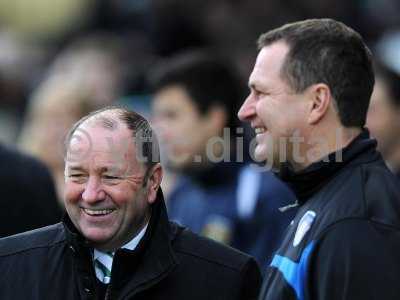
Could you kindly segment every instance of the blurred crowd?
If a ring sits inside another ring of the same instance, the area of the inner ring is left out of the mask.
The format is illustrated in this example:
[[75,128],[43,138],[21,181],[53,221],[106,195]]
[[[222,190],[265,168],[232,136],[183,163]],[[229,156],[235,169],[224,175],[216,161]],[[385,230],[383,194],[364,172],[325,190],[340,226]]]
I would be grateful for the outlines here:
[[[28,167],[29,163],[17,164],[1,151],[1,184],[10,187],[0,206],[5,208],[5,202],[20,203],[13,216],[5,209],[1,210],[10,221],[19,224],[30,218],[31,223],[0,234],[6,235],[56,222],[62,212],[64,173],[63,142],[68,130],[77,120],[91,111],[112,104],[127,106],[149,118],[159,132],[164,164],[167,170],[163,185],[170,217],[197,232],[236,247],[255,256],[264,267],[295,212],[281,212],[277,209],[293,202],[294,195],[269,172],[258,172],[251,168],[251,156],[248,152],[252,136],[237,119],[236,110],[247,94],[246,82],[257,53],[256,40],[261,33],[287,22],[316,17],[330,17],[342,21],[362,34],[376,57],[376,82],[368,118],[368,127],[379,142],[379,148],[391,169],[400,176],[400,46],[400,2],[396,0],[333,1],[245,0],[184,1],[180,0],[14,0],[0,1],[0,145],[24,159],[39,161],[50,171],[43,170],[40,162],[36,169]],[[30,204],[37,193],[43,202],[35,207]],[[212,137],[218,138],[210,149],[209,142]],[[217,160],[228,155],[231,161]],[[209,150],[216,161],[210,162]],[[19,179],[22,173],[28,178]],[[56,188],[50,187],[52,179]]]

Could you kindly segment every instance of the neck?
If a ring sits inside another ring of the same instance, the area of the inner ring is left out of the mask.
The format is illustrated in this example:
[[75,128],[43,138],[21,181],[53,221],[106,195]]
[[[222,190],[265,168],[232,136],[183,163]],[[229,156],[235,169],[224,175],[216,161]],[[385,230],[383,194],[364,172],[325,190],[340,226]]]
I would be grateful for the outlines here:
[[385,158],[388,165],[391,169],[394,172],[398,172],[400,169],[400,143],[396,143],[398,144],[387,154]]
[[351,141],[361,133],[361,128],[355,127],[349,127],[337,126],[336,129],[324,130],[313,129],[305,140],[301,159],[296,161],[295,156],[292,162],[295,171],[298,171],[304,169],[313,163],[321,160],[326,157],[330,154],[344,148],[349,145]]
[[133,233],[122,240],[114,241],[108,243],[102,244],[93,244],[93,247],[103,252],[114,252],[118,249],[123,247],[126,244],[136,237],[149,221],[150,217],[150,213],[148,216],[147,213],[145,217],[141,223]]

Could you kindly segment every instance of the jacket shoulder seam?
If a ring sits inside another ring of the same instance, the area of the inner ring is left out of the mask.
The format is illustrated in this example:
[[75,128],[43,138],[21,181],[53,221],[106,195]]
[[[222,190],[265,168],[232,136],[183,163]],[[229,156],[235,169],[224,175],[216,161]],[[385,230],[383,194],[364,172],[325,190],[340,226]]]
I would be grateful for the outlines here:
[[245,264],[247,260],[241,264],[237,267],[235,267],[231,265],[225,264],[215,260],[204,257],[205,256],[198,255],[194,253],[180,249],[174,251],[181,253],[197,258],[208,262],[213,264],[217,265],[233,270],[233,271],[240,272],[240,271]]
[[337,220],[325,228],[318,235],[316,239],[317,240],[322,238],[329,231],[337,225],[348,221],[356,220],[375,224],[389,228],[391,230],[396,231],[400,231],[400,228],[392,225],[374,220],[368,217],[348,217]]
[[24,249],[11,252],[3,253],[0,254],[0,257],[4,257],[16,255],[26,252],[27,252],[38,249],[45,248],[49,248],[55,246],[64,242],[65,242],[65,239],[46,245],[38,246],[26,248]]

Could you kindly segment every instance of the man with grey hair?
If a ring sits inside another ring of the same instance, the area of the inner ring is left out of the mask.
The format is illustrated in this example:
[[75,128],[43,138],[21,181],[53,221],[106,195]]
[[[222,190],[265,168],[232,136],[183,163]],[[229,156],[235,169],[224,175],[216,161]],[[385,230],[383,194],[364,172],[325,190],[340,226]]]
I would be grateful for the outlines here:
[[281,299],[400,299],[398,283],[400,276],[400,192],[397,180],[387,167],[376,149],[376,141],[370,138],[368,130],[364,128],[369,103],[374,83],[371,55],[359,34],[342,23],[329,19],[315,19],[291,23],[263,34],[259,40],[260,51],[249,79],[250,94],[242,105],[238,115],[241,120],[250,122],[256,133],[255,157],[260,161],[266,160],[276,169],[279,175],[294,191],[298,200],[291,206],[298,206],[298,211],[269,267],[261,293],[260,300]]
[[61,223],[0,240],[0,299],[177,299],[256,299],[260,284],[260,272],[254,259],[240,252],[194,234],[186,229],[168,221],[162,193],[160,186],[163,171],[159,161],[158,143],[148,122],[140,115],[122,108],[110,107],[91,113],[76,123],[66,138],[65,171],[65,190],[64,201],[67,213]]

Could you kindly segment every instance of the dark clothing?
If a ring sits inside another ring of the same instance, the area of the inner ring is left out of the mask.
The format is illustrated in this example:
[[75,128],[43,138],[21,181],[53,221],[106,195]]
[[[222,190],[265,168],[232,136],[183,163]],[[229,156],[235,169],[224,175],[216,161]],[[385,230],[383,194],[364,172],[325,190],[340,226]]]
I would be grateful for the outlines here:
[[[114,256],[111,278],[105,292],[105,299],[132,299],[141,300],[164,299],[191,299],[195,300],[214,299],[255,299],[258,295],[261,277],[255,260],[240,252],[204,238],[199,237],[188,230],[168,221],[161,192],[159,192],[157,201],[152,206],[152,213],[149,225],[144,236],[135,250],[118,249]],[[65,222],[0,240],[0,299],[69,299],[98,299],[99,284],[94,272],[92,250],[89,244],[76,230],[69,219],[65,218]]]
[[22,154],[14,150],[6,148],[0,144],[0,182],[2,189],[0,205],[0,237],[6,236],[38,228],[59,222],[61,218],[61,211],[58,205],[55,189],[52,178],[45,166],[33,158]]
[[294,201],[294,195],[285,185],[270,172],[259,172],[251,167],[236,163],[218,163],[207,169],[200,169],[191,171],[189,176],[181,176],[176,186],[168,198],[168,211],[171,219],[189,228],[196,233],[209,237],[234,247],[255,257],[264,271],[266,269],[273,255],[282,240],[283,234],[295,214],[294,210],[282,213],[277,209]]
[[[231,245],[255,257],[258,261],[262,268],[262,272],[265,271],[271,261],[274,254],[280,245],[289,224],[294,218],[296,211],[295,209],[283,212],[279,211],[280,207],[287,205],[295,201],[295,195],[271,172],[261,172],[254,170],[257,174],[259,182],[256,204],[251,214],[247,216],[238,216],[234,232],[234,238]],[[248,181],[243,183],[246,194],[250,194]]]
[[206,168],[201,168],[190,170],[186,170],[186,174],[190,174],[190,176],[181,175],[177,183],[170,195],[167,202],[170,219],[190,228],[194,232],[227,244],[231,244],[234,237],[234,231],[236,216],[236,190],[240,168],[239,164],[231,163],[219,163]]
[[282,245],[274,257],[263,285],[260,299],[319,299],[323,300],[346,299],[386,299],[400,299],[400,287],[398,283],[400,276],[400,194],[397,180],[388,169],[376,149],[376,141],[369,138],[369,132],[365,131],[342,151],[342,162],[335,162],[335,152],[328,156],[329,162],[318,162],[297,173],[288,169],[280,174],[295,191],[299,200],[300,208],[286,235]]

